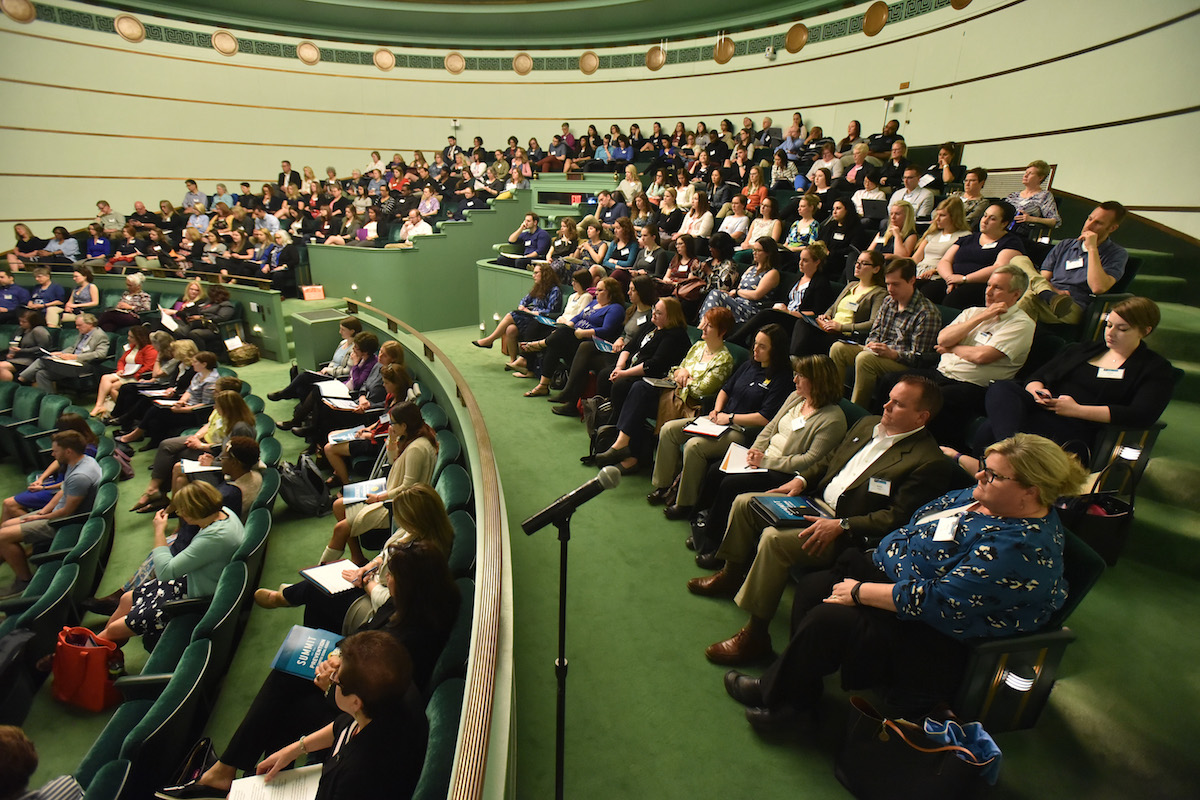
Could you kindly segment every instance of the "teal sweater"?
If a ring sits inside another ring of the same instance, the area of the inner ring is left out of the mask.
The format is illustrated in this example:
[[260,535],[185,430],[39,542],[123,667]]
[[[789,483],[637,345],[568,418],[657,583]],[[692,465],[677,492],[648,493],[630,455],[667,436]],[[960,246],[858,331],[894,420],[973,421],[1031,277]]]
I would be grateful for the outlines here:
[[209,597],[214,594],[222,571],[244,539],[244,528],[236,513],[230,509],[222,507],[222,512],[228,517],[223,520],[219,519],[198,532],[192,542],[177,555],[172,556],[169,547],[156,547],[151,552],[157,578],[164,581],[186,579],[187,595],[191,597]]

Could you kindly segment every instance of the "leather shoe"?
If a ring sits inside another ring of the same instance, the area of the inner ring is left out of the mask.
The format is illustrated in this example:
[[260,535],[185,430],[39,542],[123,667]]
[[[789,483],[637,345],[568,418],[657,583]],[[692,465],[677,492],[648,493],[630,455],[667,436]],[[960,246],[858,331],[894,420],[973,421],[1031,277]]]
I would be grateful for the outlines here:
[[800,715],[794,709],[785,707],[777,709],[755,707],[745,709],[746,720],[758,731],[776,731],[797,723]]
[[688,581],[687,588],[691,593],[702,596],[721,598],[733,598],[743,583],[744,575],[726,568],[712,575],[694,578]]
[[750,708],[760,708],[764,706],[763,698],[759,679],[745,674],[736,670],[729,670],[724,677],[724,686],[728,694],[739,703]]
[[665,506],[663,512],[665,517],[670,520],[683,520],[688,518],[693,514],[694,507],[690,506],[681,506],[672,504]]
[[293,420],[285,420],[276,422],[276,427],[280,430],[289,431],[298,424]]
[[578,412],[575,405],[563,404],[553,406],[551,410],[554,414],[567,417],[578,417]]
[[715,552],[712,553],[698,553],[695,559],[697,566],[703,569],[718,570],[724,569],[725,561],[717,556]]
[[669,486],[662,488],[656,488],[646,496],[647,502],[652,505],[657,505],[663,503],[670,490]]
[[734,666],[750,664],[766,660],[773,654],[769,634],[752,634],[748,628],[744,628],[731,638],[711,645],[706,649],[705,654],[709,661],[719,664]]
[[286,399],[286,394],[282,391],[276,391],[267,393],[267,399],[276,402]]
[[631,452],[629,447],[623,447],[621,448],[610,448],[602,453],[598,454],[595,458],[595,464],[602,467],[617,464],[631,456]]
[[695,551],[696,549],[696,544],[694,536],[689,535],[685,541],[685,547],[690,550]]

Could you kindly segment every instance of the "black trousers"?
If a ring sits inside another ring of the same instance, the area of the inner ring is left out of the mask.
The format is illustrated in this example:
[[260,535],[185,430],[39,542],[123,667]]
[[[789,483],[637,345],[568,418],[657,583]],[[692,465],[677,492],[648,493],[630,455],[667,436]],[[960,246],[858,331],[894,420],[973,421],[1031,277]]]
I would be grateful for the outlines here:
[[332,722],[341,713],[330,699],[310,680],[273,670],[267,676],[246,714],[220,757],[221,762],[251,772],[264,755],[271,753]]
[[920,622],[903,621],[893,612],[875,608],[823,603],[835,584],[846,578],[875,582],[890,582],[863,551],[852,548],[845,551],[829,570],[807,574],[796,587],[789,644],[761,678],[762,695],[767,708],[806,710],[814,708],[822,693],[824,676],[841,670],[843,688],[859,689],[886,685],[903,689],[909,697],[921,697],[930,708],[938,701],[952,698],[966,665],[967,650],[962,644]]
[[601,380],[607,386],[607,379],[616,363],[616,355],[599,351],[591,341],[583,341],[578,347],[573,358],[566,383],[562,391],[565,403],[572,404],[579,400],[586,388],[589,375],[595,373],[597,377],[597,390],[599,394]]
[[700,497],[712,497],[706,526],[693,532],[697,551],[701,553],[715,552],[720,545],[726,531],[733,503],[738,495],[753,492],[765,492],[778,487],[792,479],[793,475],[770,470],[765,473],[728,474],[721,471],[719,462],[710,463]]
[[1060,416],[1036,404],[1030,394],[1024,390],[1024,385],[1016,381],[997,381],[987,389],[984,402],[986,420],[974,436],[972,450],[977,455],[982,455],[987,446],[1019,432],[1038,434],[1058,443],[1066,450],[1080,456],[1086,465],[1090,460],[1090,450],[1101,428],[1098,424],[1083,420]]
[[546,339],[546,348],[542,353],[542,361],[540,367],[540,375],[550,377],[569,360],[573,359],[574,355],[582,341],[576,337],[574,328],[564,324],[556,326]]
[[727,340],[747,348],[752,348],[754,336],[766,325],[772,323],[779,325],[791,334],[797,325],[807,325],[788,313],[769,308],[758,312],[734,330]]
[[935,369],[920,369],[886,374],[878,379],[875,389],[871,406],[872,413],[881,413],[884,402],[902,375],[914,374],[929,378],[942,389],[943,409],[928,422],[928,428],[938,443],[961,451],[969,449],[968,427],[973,420],[984,413],[987,388],[947,377]]

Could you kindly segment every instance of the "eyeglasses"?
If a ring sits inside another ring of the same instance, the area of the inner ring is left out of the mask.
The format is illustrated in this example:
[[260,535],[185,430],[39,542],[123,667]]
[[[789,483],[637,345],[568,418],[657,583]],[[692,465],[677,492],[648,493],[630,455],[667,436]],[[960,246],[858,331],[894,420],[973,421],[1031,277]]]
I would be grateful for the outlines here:
[[982,483],[986,484],[990,484],[996,481],[1010,481],[1019,482],[1019,479],[1015,477],[1004,476],[999,474],[987,466],[986,461],[981,461],[979,470],[983,475]]

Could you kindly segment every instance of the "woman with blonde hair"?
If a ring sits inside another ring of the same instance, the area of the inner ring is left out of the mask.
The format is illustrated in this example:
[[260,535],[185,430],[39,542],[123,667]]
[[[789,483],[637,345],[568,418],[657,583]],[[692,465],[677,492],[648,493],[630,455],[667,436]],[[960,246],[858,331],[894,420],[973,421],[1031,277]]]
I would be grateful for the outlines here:
[[897,258],[910,258],[917,245],[917,238],[915,232],[915,211],[912,205],[906,201],[896,201],[889,209],[888,227],[882,232],[876,235],[867,249],[880,252],[887,261]]
[[970,234],[970,227],[966,221],[963,203],[958,197],[948,197],[938,204],[933,213],[931,223],[919,241],[913,255],[913,259],[917,264],[917,280],[941,279],[936,266],[948,249],[960,238]]
[[624,179],[618,184],[617,188],[625,198],[627,203],[632,204],[635,197],[643,193],[644,191],[641,181],[641,177],[636,166],[632,164],[625,166]]

